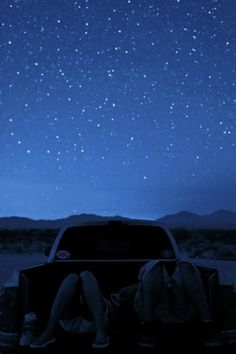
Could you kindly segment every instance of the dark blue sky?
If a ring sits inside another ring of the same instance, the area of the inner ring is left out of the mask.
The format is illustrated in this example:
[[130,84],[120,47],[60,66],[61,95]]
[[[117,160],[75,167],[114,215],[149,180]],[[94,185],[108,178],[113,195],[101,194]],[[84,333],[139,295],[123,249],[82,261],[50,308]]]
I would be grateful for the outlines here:
[[0,84],[0,216],[18,215],[39,218],[55,218],[79,213],[118,214],[131,217],[156,218],[165,214],[183,210],[188,210],[204,214],[221,208],[236,210],[236,143],[235,118],[236,92],[235,88],[236,38],[235,28],[236,4],[233,0],[9,0],[1,0],[0,5]]

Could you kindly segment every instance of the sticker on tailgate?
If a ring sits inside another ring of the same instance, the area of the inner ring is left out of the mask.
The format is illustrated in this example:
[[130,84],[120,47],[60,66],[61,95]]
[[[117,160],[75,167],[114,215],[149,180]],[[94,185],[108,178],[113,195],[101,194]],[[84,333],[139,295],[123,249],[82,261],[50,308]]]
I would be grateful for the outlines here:
[[67,250],[59,250],[57,253],[57,258],[62,260],[63,258],[63,260],[71,258],[70,257],[70,252]]

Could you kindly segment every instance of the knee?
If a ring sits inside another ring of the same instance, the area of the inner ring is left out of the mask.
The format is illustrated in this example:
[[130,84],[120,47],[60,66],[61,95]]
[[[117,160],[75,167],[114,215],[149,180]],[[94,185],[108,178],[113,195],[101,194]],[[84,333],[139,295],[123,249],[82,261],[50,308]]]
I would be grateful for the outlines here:
[[156,264],[150,271],[151,274],[153,271],[153,273],[158,272],[162,272],[162,264],[158,263],[160,264]]
[[163,275],[162,268],[161,264],[158,264],[147,273],[144,277],[142,281],[142,286],[144,287],[148,287],[153,285],[154,283],[156,287],[156,284],[161,285],[163,282]]
[[77,285],[78,285],[79,281],[80,278],[78,274],[74,273],[71,273],[64,279],[63,284],[68,286],[69,287],[73,287]]
[[90,280],[88,279],[94,278],[94,276],[90,271],[86,270],[87,271],[82,271],[80,274],[80,279],[83,281]]
[[181,262],[179,266],[181,270],[183,270],[196,271],[196,267],[191,263],[186,261],[182,261],[184,262]]
[[146,277],[147,278],[156,279],[162,277],[162,265],[160,264],[158,264],[154,266],[151,270],[147,272]]
[[191,276],[199,276],[200,274],[199,270],[192,264],[188,262],[184,262],[180,263],[180,270],[181,274],[188,276],[188,275]]

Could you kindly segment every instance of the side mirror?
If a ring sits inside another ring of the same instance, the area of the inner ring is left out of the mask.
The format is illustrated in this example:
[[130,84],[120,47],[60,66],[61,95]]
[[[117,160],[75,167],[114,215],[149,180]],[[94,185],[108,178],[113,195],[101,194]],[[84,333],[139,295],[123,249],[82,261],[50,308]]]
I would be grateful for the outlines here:
[[51,247],[49,246],[44,250],[44,254],[47,258],[49,256],[51,249]]

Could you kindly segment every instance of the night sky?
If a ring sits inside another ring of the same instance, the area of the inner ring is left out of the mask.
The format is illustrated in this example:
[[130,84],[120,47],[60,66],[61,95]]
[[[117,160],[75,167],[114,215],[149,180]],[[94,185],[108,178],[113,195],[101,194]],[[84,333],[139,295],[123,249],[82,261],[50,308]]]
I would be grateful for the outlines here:
[[54,218],[83,213],[96,213],[102,215],[118,215],[154,219],[169,213],[186,210],[204,214],[220,209],[236,210],[236,131],[235,127],[236,83],[235,68],[236,58],[236,0],[11,0],[0,0],[0,54],[0,216],[16,215],[36,218]]

